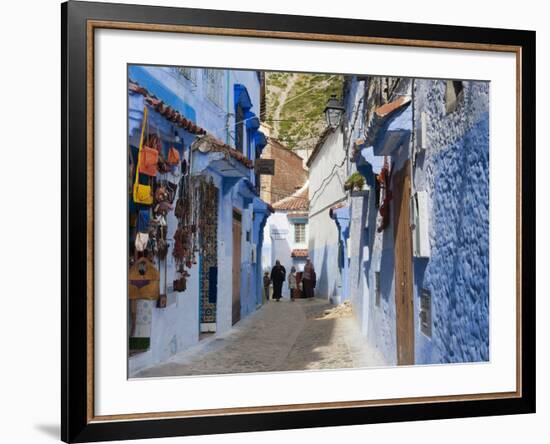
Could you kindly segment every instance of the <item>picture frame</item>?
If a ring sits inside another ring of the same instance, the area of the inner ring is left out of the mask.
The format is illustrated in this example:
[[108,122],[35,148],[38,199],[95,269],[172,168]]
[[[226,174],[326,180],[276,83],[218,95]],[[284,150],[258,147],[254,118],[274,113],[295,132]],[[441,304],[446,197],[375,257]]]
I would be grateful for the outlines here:
[[[69,1],[61,5],[62,31],[62,177],[62,295],[61,435],[64,442],[83,442],[332,426],[497,415],[535,413],[535,174],[532,167],[535,163],[535,32],[527,31],[314,17]],[[515,56],[516,76],[516,171],[512,172],[517,180],[512,200],[516,202],[516,256],[510,259],[515,261],[516,277],[516,391],[361,400],[342,400],[318,403],[267,405],[262,406],[153,412],[142,411],[131,414],[95,415],[95,342],[94,290],[97,278],[94,274],[94,193],[98,178],[94,166],[95,106],[95,59],[94,34],[98,29],[112,29],[142,33],[152,32],[284,40],[324,42],[341,45],[353,44],[376,45],[381,48],[404,47],[412,49],[469,50],[484,53],[507,53]]]

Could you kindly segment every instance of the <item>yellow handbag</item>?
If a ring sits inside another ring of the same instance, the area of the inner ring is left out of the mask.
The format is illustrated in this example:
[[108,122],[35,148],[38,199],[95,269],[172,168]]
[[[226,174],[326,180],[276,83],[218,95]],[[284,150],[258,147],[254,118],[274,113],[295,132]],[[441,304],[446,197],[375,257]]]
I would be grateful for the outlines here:
[[138,161],[136,167],[136,171],[135,180],[133,188],[133,199],[135,203],[149,205],[153,204],[154,201],[152,189],[150,185],[144,184],[139,183],[139,176],[141,153],[143,148],[144,136],[145,128],[148,116],[148,112],[147,107],[144,107],[143,117],[143,121],[140,139],[139,149],[138,154]]
[[153,197],[152,190],[150,185],[146,185],[135,182],[133,190],[133,198],[135,203],[143,204],[148,205],[152,205],[154,200]]

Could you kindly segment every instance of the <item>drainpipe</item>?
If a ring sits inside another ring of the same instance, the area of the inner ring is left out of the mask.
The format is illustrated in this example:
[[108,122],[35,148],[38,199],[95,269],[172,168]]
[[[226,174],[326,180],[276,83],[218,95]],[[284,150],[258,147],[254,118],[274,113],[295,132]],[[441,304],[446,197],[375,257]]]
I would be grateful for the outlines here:
[[415,183],[414,176],[416,157],[416,151],[415,147],[416,135],[415,109],[415,78],[412,79],[411,89],[412,125],[410,149],[410,160],[411,192],[411,196],[413,196],[415,192]]

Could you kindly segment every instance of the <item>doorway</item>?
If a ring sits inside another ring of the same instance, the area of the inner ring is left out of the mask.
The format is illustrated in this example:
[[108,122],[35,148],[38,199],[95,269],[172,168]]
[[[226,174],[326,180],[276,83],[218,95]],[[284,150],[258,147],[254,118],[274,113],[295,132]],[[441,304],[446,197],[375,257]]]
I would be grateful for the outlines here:
[[403,168],[393,174],[394,226],[395,287],[397,361],[398,365],[409,365],[414,364],[414,311],[413,300],[412,249],[412,233],[410,227],[410,174],[409,161],[407,161]]
[[233,249],[233,265],[232,288],[232,326],[240,320],[241,306],[241,298],[240,294],[241,286],[241,248],[242,226],[242,215],[240,211],[236,209],[233,209],[232,227]]

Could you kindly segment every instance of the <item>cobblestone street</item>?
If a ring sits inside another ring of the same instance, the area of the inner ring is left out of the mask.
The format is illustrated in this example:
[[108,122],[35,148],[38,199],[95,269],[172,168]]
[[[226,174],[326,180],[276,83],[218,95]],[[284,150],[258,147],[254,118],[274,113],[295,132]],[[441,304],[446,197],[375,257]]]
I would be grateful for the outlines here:
[[147,368],[132,376],[140,377],[198,375],[282,371],[316,369],[335,369],[365,367],[386,365],[381,354],[370,348],[360,333],[352,316],[351,307],[345,305],[335,306],[322,299],[299,299],[293,302],[284,299],[279,302],[270,301],[257,311],[234,326],[230,331],[223,335],[206,337],[197,345],[181,353],[175,355],[167,362]]

